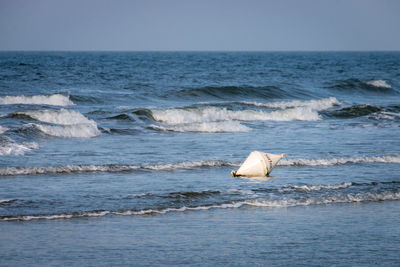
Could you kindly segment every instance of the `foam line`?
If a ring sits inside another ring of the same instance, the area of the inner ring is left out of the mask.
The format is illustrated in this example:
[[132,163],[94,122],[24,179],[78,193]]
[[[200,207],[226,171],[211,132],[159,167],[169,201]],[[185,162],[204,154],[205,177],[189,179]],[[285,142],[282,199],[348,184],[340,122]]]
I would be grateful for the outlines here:
[[363,193],[336,195],[327,195],[319,197],[290,198],[274,199],[252,199],[241,201],[234,201],[230,202],[205,206],[197,206],[189,207],[185,206],[179,207],[171,207],[160,209],[127,210],[123,211],[103,210],[96,211],[80,212],[60,214],[26,215],[8,216],[1,216],[0,221],[20,221],[43,220],[50,220],[67,219],[87,217],[101,217],[109,215],[130,216],[136,216],[164,214],[175,212],[200,211],[215,209],[237,209],[246,206],[250,207],[269,208],[285,208],[302,206],[321,205],[325,205],[341,203],[356,203],[371,202],[392,201],[396,201],[400,200],[400,192],[388,192],[372,193]]
[[343,157],[339,158],[305,159],[293,159],[281,160],[278,165],[285,166],[327,166],[340,165],[352,163],[389,163],[400,164],[400,155],[391,155],[389,156],[381,156],[359,157]]
[[282,109],[300,107],[307,107],[311,108],[315,110],[325,110],[331,108],[331,107],[340,105],[340,102],[334,97],[328,97],[330,98],[326,98],[315,100],[302,101],[298,100],[292,101],[273,102],[267,103],[249,102],[245,101],[243,102],[239,102],[247,105],[251,105],[259,107],[271,108],[278,109]]
[[23,115],[28,116],[34,119],[39,121],[57,124],[63,125],[84,124],[95,124],[94,121],[87,118],[79,112],[73,110],[63,109],[58,110],[42,110],[28,111],[24,111],[13,113],[19,115]]
[[196,123],[182,124],[165,126],[153,125],[148,126],[153,129],[162,131],[183,132],[193,132],[216,133],[240,132],[248,132],[252,130],[248,127],[243,125],[236,121],[223,121],[219,122],[206,122]]
[[262,121],[266,120],[277,121],[314,121],[323,119],[314,109],[307,107],[298,107],[289,109],[273,111],[274,112],[268,112],[249,110],[243,110],[235,111],[224,108],[213,107],[211,106],[205,106],[207,107],[179,109],[175,108],[159,110],[152,110],[152,115],[156,121],[167,124],[172,125],[195,123],[213,122],[222,121]]
[[20,96],[6,96],[0,97],[0,104],[4,105],[9,104],[24,104],[45,105],[66,106],[74,105],[74,103],[70,100],[68,96],[66,96],[59,94],[53,94],[52,95],[48,95]]
[[198,161],[174,163],[168,164],[146,165],[115,165],[111,164],[105,165],[76,165],[54,166],[46,166],[42,167],[38,166],[24,167],[12,167],[0,168],[0,176],[28,175],[51,174],[63,174],[85,172],[114,172],[129,171],[141,169],[143,170],[166,171],[178,169],[193,169],[205,167],[237,166],[237,163],[232,163],[223,161],[215,160],[211,160],[207,161]]

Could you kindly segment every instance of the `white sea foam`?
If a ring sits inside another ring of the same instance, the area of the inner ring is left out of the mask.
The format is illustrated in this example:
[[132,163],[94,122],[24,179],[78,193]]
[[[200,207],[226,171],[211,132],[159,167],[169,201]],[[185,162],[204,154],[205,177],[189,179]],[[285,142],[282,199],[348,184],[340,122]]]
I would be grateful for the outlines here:
[[101,134],[97,127],[97,123],[94,121],[87,118],[79,112],[65,109],[59,110],[47,110],[27,111],[17,112],[14,114],[21,115],[26,115],[34,119],[44,122],[59,124],[55,126],[51,125],[46,125],[33,123],[29,124],[35,127],[41,131],[49,135],[58,137],[73,138],[88,138],[97,136]]
[[362,193],[338,195],[329,195],[318,197],[292,198],[270,199],[252,199],[241,201],[234,201],[229,203],[217,204],[206,206],[201,206],[187,207],[187,206],[158,209],[129,210],[123,211],[93,211],[70,214],[29,215],[13,216],[4,216],[0,218],[0,221],[19,221],[42,220],[47,220],[66,219],[86,217],[100,217],[110,215],[129,216],[158,215],[174,212],[203,211],[213,209],[236,209],[244,206],[266,208],[285,208],[301,206],[319,205],[323,205],[341,203],[356,203],[367,202],[390,201],[395,201],[400,200],[400,192],[382,192],[380,193]]
[[174,108],[170,109],[156,110],[152,110],[152,115],[157,121],[171,125],[194,123],[225,121],[231,121],[235,120],[242,121],[261,121],[265,120],[280,121],[313,121],[321,119],[320,115],[314,109],[307,107],[298,107],[289,109],[273,111],[274,112],[266,112],[250,110],[245,110],[235,111],[222,108],[208,106],[206,107],[196,108],[178,109]]
[[376,87],[381,88],[389,89],[392,88],[386,81],[382,80],[371,80],[373,81],[368,81],[367,83],[368,85]]
[[195,123],[183,124],[164,126],[154,125],[150,125],[150,128],[163,131],[184,132],[198,132],[213,133],[236,132],[248,132],[252,129],[241,124],[237,121],[222,121],[220,122],[209,122]]
[[66,106],[74,105],[74,103],[70,100],[68,96],[60,95],[62,94],[53,94],[52,95],[48,95],[20,96],[6,96],[0,97],[0,104],[30,104],[45,105]]
[[359,193],[355,194],[335,195],[331,195],[319,197],[292,198],[276,199],[261,199],[249,200],[244,202],[245,205],[257,207],[278,208],[283,208],[300,206],[319,205],[328,204],[343,203],[364,202],[387,201],[400,200],[400,192],[383,192],[381,193]]
[[44,133],[53,136],[57,137],[72,138],[88,138],[97,136],[101,134],[101,133],[98,129],[96,124],[94,123],[85,124],[65,125],[56,126],[37,124],[32,123],[31,125],[35,127]]
[[370,115],[370,118],[377,120],[396,120],[400,119],[400,113],[388,112],[383,111],[381,112],[374,113]]
[[[16,167],[12,167],[0,168],[0,176],[27,175],[34,175],[54,173],[65,173],[88,172],[114,172],[136,170],[141,169],[145,170],[164,171],[169,171],[177,169],[190,169],[214,167],[221,167],[226,166],[237,167],[241,164],[238,162],[233,162],[217,160],[209,160],[207,161],[192,161],[167,164],[145,165],[116,165],[112,164],[104,165],[75,165],[53,166],[38,166]],[[343,158],[321,159],[299,159],[281,160],[277,165],[286,166],[329,166],[353,163],[379,163],[400,164],[400,155],[394,155],[390,156],[361,157],[357,158]],[[347,186],[347,184],[341,185],[333,185],[333,187],[338,186]]]
[[41,174],[62,173],[91,172],[114,172],[136,170],[140,169],[144,169],[158,171],[166,171],[178,169],[192,169],[206,167],[236,166],[239,164],[222,161],[216,160],[210,160],[208,161],[201,161],[183,162],[167,164],[147,165],[115,165],[111,164],[107,165],[76,165],[54,166],[39,166],[17,167],[12,167],[0,168],[0,176],[27,175],[37,175]]
[[293,159],[281,160],[278,165],[289,166],[329,166],[346,164],[351,163],[391,163],[400,164],[400,155],[391,155],[389,156],[381,156],[359,157],[343,157],[339,158],[305,159]]
[[352,184],[351,182],[344,182],[346,183],[342,183],[334,185],[300,185],[302,186],[293,185],[285,186],[282,188],[287,189],[291,189],[307,191],[317,191],[325,189],[334,189],[332,190],[340,189],[344,189],[349,187],[353,185]]
[[13,113],[19,115],[26,115],[36,120],[51,123],[63,125],[84,124],[96,124],[94,121],[87,118],[79,112],[73,110],[63,109],[58,110],[42,110],[28,111],[24,111]]
[[240,102],[248,105],[252,105],[260,107],[272,108],[277,109],[282,109],[300,107],[307,107],[311,108],[315,110],[325,110],[330,108],[334,106],[340,105],[340,102],[334,97],[328,97],[330,98],[326,98],[315,100],[302,101],[298,100],[292,101],[273,102],[267,103],[249,102],[245,101],[246,102]]
[[26,152],[30,151],[39,147],[37,143],[33,142],[27,142],[17,143],[11,139],[6,137],[5,142],[4,142],[0,144],[0,156],[7,156],[11,155],[20,156],[24,155],[25,153]]
[[1,126],[0,127],[0,134],[1,134],[9,130],[9,128]]

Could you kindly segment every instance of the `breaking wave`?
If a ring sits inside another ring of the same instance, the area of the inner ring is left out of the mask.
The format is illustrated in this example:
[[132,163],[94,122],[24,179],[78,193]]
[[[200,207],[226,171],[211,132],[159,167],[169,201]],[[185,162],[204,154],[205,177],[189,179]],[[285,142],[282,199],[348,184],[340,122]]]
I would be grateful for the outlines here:
[[97,128],[97,124],[93,123],[84,124],[64,125],[57,126],[37,124],[33,123],[29,124],[44,133],[51,136],[67,138],[88,138],[97,136],[101,134],[100,130]]
[[307,107],[300,107],[270,112],[257,111],[251,110],[241,110],[235,111],[224,108],[220,108],[209,106],[196,108],[187,108],[181,109],[175,108],[167,109],[151,110],[153,116],[156,121],[172,125],[192,123],[214,122],[219,121],[231,121],[235,120],[242,121],[261,121],[265,120],[278,121],[313,121],[320,120],[321,116],[314,109]]
[[33,142],[26,142],[18,143],[7,137],[2,136],[0,139],[0,156],[11,156],[9,155],[21,156],[25,154],[25,152],[28,152],[39,147],[37,143]]
[[87,118],[83,115],[77,111],[64,109],[58,110],[44,110],[26,111],[16,112],[12,115],[21,116],[27,116],[35,120],[56,124],[66,125],[83,124],[96,124],[94,121]]
[[0,127],[0,134],[1,134],[9,130],[9,128],[1,126]]
[[286,166],[330,166],[347,164],[354,163],[389,163],[400,164],[400,155],[391,155],[389,156],[382,156],[360,157],[350,157],[318,159],[291,159],[281,160],[277,165]]
[[392,88],[386,81],[382,80],[374,80],[366,82],[366,84],[374,87],[390,89]]
[[305,191],[317,191],[325,189],[337,190],[338,189],[344,189],[354,185],[353,183],[349,182],[346,182],[342,183],[334,185],[293,185],[285,186],[284,189],[291,189]]
[[247,105],[251,105],[259,107],[271,108],[278,109],[282,109],[300,107],[309,107],[316,110],[325,110],[331,108],[331,107],[340,105],[340,102],[334,97],[328,97],[330,98],[326,98],[315,100],[302,101],[298,100],[291,101],[273,102],[267,103],[249,102],[245,101],[243,102],[239,102],[237,103],[242,103]]
[[86,172],[117,172],[137,170],[145,170],[166,171],[178,169],[193,169],[207,167],[238,166],[238,163],[233,163],[224,161],[216,160],[210,160],[208,161],[202,161],[184,162],[167,164],[147,165],[119,165],[115,164],[99,165],[76,165],[54,166],[46,166],[42,167],[38,166],[24,167],[12,167],[0,168],[0,176],[28,175],[51,174],[56,174],[54,173],[62,174]]
[[382,80],[373,80],[365,82],[355,78],[349,78],[351,79],[340,80],[336,81],[330,85],[327,86],[328,88],[347,91],[351,92],[354,91],[358,91],[372,92],[381,93],[388,93],[393,92],[392,88],[386,81]]
[[[208,160],[204,161],[194,161],[165,164],[145,165],[122,165],[116,164],[94,165],[76,165],[54,166],[38,166],[12,167],[0,168],[0,176],[30,175],[53,174],[86,173],[84,172],[118,172],[139,170],[170,171],[178,169],[193,169],[215,167],[236,167],[240,166],[240,162],[233,162],[218,160]],[[309,159],[288,159],[282,160],[278,163],[278,167],[281,166],[297,167],[306,166],[329,166],[362,163],[379,163],[400,164],[400,155],[394,155],[390,156],[354,157],[343,158]]]
[[47,95],[21,96],[6,96],[0,97],[0,104],[6,105],[7,104],[25,104],[44,105],[65,106],[75,105],[74,104],[68,97],[61,94],[53,94],[51,95]]
[[387,192],[373,193],[356,193],[332,195],[328,195],[316,197],[290,197],[277,199],[261,198],[238,201],[232,201],[224,203],[209,205],[192,206],[172,207],[157,209],[127,210],[99,210],[80,212],[53,214],[24,215],[8,216],[0,216],[0,221],[21,221],[44,220],[70,219],[74,218],[101,217],[109,215],[128,216],[161,215],[174,212],[201,211],[215,209],[236,209],[244,207],[271,208],[287,208],[301,206],[320,205],[324,205],[344,203],[357,203],[370,202],[393,201],[400,200],[400,192],[396,192],[386,191]]
[[97,123],[94,121],[87,118],[79,112],[65,109],[59,110],[46,110],[26,111],[16,112],[11,115],[14,116],[24,116],[38,121],[55,124],[59,125],[48,125],[33,123],[27,124],[34,127],[40,131],[48,135],[57,137],[72,138],[88,138],[97,136],[101,134],[100,130],[97,127]]
[[200,123],[182,124],[165,126],[155,125],[150,125],[149,128],[162,131],[183,132],[195,132],[214,133],[237,132],[248,132],[252,130],[236,121],[223,121],[221,122],[204,122]]
[[400,200],[400,192],[383,192],[381,193],[358,193],[338,195],[329,195],[318,197],[291,198],[286,198],[273,200],[269,199],[261,199],[251,200],[243,202],[243,205],[258,207],[277,208],[283,208],[300,206],[319,205],[327,204],[344,203],[364,202],[368,202],[389,201]]

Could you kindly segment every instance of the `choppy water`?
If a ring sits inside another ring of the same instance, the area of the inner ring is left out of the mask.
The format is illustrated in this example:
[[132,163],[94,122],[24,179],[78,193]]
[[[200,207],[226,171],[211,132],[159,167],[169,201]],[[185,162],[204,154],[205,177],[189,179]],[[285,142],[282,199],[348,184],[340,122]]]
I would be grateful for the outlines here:
[[[399,201],[400,197],[400,57],[399,52],[375,53],[188,53],[65,53],[1,52],[0,57],[0,196],[1,265],[35,265],[48,264],[91,265],[129,264],[134,259],[140,259],[136,264],[253,265],[349,265],[400,265]],[[230,173],[254,150],[287,155],[274,170],[270,178],[257,179],[231,178]],[[78,238],[93,246],[78,245],[73,241]],[[41,259],[32,260],[38,251]],[[69,260],[62,255],[69,250]],[[48,245],[38,247],[38,242]],[[84,261],[86,255],[92,262]]]

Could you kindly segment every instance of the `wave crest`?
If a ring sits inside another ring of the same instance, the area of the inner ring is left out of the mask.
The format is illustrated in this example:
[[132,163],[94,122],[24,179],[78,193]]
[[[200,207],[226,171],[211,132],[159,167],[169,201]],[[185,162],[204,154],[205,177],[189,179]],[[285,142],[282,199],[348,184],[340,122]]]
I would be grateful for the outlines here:
[[282,109],[300,107],[309,107],[316,110],[325,110],[331,108],[331,107],[340,105],[340,102],[334,97],[328,97],[330,98],[326,98],[315,100],[309,100],[305,101],[297,100],[291,101],[273,102],[267,103],[249,102],[245,101],[243,102],[239,102],[247,105],[251,105],[259,107],[271,108],[278,109]]
[[17,143],[13,140],[7,137],[2,137],[0,140],[0,156],[9,156],[13,155],[17,156],[21,156],[25,154],[25,152],[28,152],[34,149],[36,149],[40,146],[37,143],[33,142],[27,142]]
[[31,118],[39,121],[51,123],[64,125],[83,124],[92,124],[96,122],[87,118],[79,112],[73,110],[63,109],[58,110],[44,110],[26,111],[16,112],[12,115],[18,115],[27,116]]
[[251,110],[238,110],[240,111],[229,110],[225,108],[220,108],[209,106],[204,107],[179,109],[175,108],[159,110],[151,110],[153,116],[156,121],[172,125],[192,123],[214,122],[219,121],[231,121],[235,120],[240,121],[261,121],[265,120],[278,121],[313,121],[321,119],[320,115],[313,109],[308,107],[300,107],[270,112],[257,111]]
[[53,94],[51,95],[47,95],[21,96],[8,96],[0,97],[0,104],[6,105],[7,104],[25,104],[44,105],[65,106],[75,105],[74,104],[68,97],[61,94]]
[[33,123],[27,124],[34,127],[40,131],[48,135],[57,137],[72,138],[88,138],[97,136],[101,134],[101,133],[97,127],[97,123],[94,121],[87,118],[83,115],[77,111],[64,109],[58,110],[44,110],[26,111],[16,112],[11,115],[16,116],[26,116],[35,120],[48,123],[57,124],[59,125],[48,125]]
[[350,157],[346,158],[344,157],[340,158],[310,159],[291,159],[281,160],[278,165],[285,166],[330,166],[347,164],[352,163],[391,163],[400,164],[400,155],[391,155],[389,156],[381,156],[359,157]]
[[149,128],[162,131],[183,132],[195,132],[216,133],[239,132],[249,132],[251,129],[243,125],[236,121],[223,121],[221,122],[206,122],[198,123],[184,124],[164,126],[154,125],[150,125]]
[[344,183],[333,185],[293,185],[285,186],[284,189],[291,189],[303,191],[317,191],[325,189],[337,190],[338,189],[344,189],[349,187],[353,185],[353,183],[349,182],[344,182]]
[[[97,172],[115,172],[139,170],[169,171],[177,169],[191,169],[215,167],[236,167],[240,166],[240,162],[233,162],[218,160],[207,160],[205,161],[194,161],[165,164],[147,165],[120,165],[116,164],[94,165],[76,165],[54,166],[44,166],[10,167],[0,168],[0,176],[33,175],[62,173]],[[345,158],[317,159],[289,159],[281,160],[278,164],[278,166],[300,167],[305,166],[330,166],[347,164],[352,163],[379,163],[400,164],[400,155],[394,155],[390,156],[354,157]]]
[[172,207],[157,209],[127,210],[122,210],[118,211],[112,210],[100,210],[59,214],[22,215],[10,216],[1,216],[0,221],[20,221],[43,220],[49,220],[66,219],[92,217],[101,217],[109,215],[129,216],[160,215],[175,212],[200,211],[215,209],[234,209],[241,208],[245,206],[263,208],[285,208],[301,206],[320,205],[325,205],[343,203],[356,203],[369,202],[392,201],[400,200],[400,192],[396,192],[386,191],[387,192],[373,193],[339,194],[340,195],[327,195],[319,197],[288,198],[276,199],[266,199],[264,198],[252,199],[241,201],[233,201],[225,203],[211,205],[197,206],[192,206]]
[[366,84],[374,87],[381,88],[390,89],[392,88],[386,81],[382,80],[372,80],[367,82],[366,83]]
[[38,166],[24,167],[14,167],[0,168],[0,176],[30,175],[49,174],[59,173],[60,174],[64,173],[66,174],[70,173],[89,172],[116,172],[137,170],[139,169],[146,170],[165,171],[179,169],[193,169],[207,167],[236,166],[239,164],[237,163],[232,163],[224,161],[216,160],[209,160],[207,161],[201,161],[183,162],[167,164],[147,165],[117,165],[113,164],[101,165],[76,165],[54,166],[46,166],[42,167]]
[[67,125],[54,126],[50,125],[45,125],[32,123],[31,125],[35,127],[42,132],[48,135],[57,137],[70,138],[89,138],[97,136],[101,134],[97,127],[96,123],[81,124]]
[[351,92],[358,91],[381,93],[391,93],[393,92],[392,88],[386,81],[382,80],[361,81],[361,80],[354,78],[348,78],[350,79],[340,80],[334,81],[333,84],[327,86],[327,88],[335,89],[339,90],[343,90]]
[[9,128],[1,126],[0,127],[0,134],[1,134],[9,130]]
[[185,89],[178,91],[177,94],[180,97],[200,97],[207,98],[211,97],[221,99],[231,99],[234,97],[242,98],[247,97],[267,98],[268,99],[273,98],[292,97],[294,92],[287,92],[287,91],[275,86],[255,86],[243,85],[241,86],[209,86],[197,88]]

